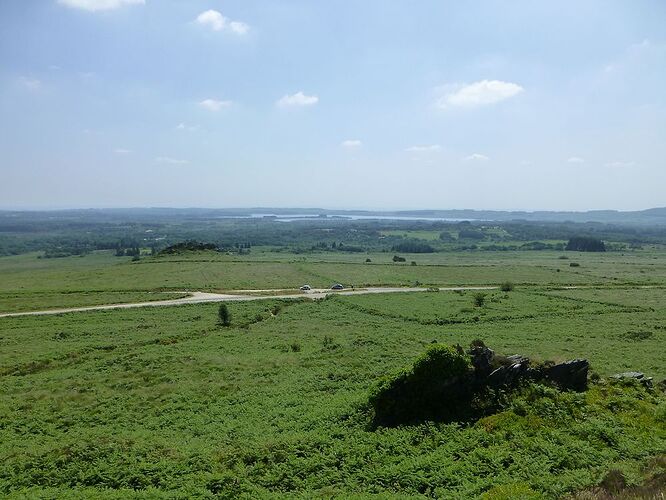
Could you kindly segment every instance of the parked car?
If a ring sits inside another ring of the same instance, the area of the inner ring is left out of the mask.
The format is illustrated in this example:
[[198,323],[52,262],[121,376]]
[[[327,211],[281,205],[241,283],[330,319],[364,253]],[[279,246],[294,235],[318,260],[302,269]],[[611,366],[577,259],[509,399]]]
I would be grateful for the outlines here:
[[303,291],[307,291],[311,290],[311,286],[306,284],[305,284],[299,288],[301,289],[299,290]]
[[344,288],[345,287],[341,284],[338,283],[331,286],[331,290],[343,290]]

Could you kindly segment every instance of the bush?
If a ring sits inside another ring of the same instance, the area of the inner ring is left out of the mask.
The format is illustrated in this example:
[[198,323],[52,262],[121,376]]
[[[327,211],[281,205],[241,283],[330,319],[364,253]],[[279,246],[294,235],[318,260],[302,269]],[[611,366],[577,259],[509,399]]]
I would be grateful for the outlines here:
[[370,258],[366,258],[365,262],[367,263],[371,263],[372,262]]
[[412,370],[411,380],[426,383],[433,379],[444,379],[465,374],[470,366],[466,357],[450,346],[441,344],[437,344],[429,347],[414,363]]
[[568,265],[571,267],[580,267],[580,264],[576,262],[572,262]]
[[486,293],[478,292],[473,295],[473,303],[475,307],[480,307],[484,306],[486,297]]
[[374,411],[374,425],[391,426],[425,420],[445,421],[457,419],[469,406],[467,399],[471,394],[462,380],[470,369],[470,363],[467,357],[449,346],[434,343],[416,360],[411,368],[402,370],[392,377],[384,378],[372,392],[369,398],[369,402]]
[[403,257],[401,257],[397,255],[394,255],[392,259],[394,263],[395,262],[404,262],[407,260]]
[[226,327],[230,326],[231,322],[231,317],[230,313],[226,304],[222,303],[219,307],[218,313],[219,321],[221,325]]
[[504,282],[500,285],[500,290],[504,292],[509,292],[514,290],[514,285],[512,282],[508,281]]

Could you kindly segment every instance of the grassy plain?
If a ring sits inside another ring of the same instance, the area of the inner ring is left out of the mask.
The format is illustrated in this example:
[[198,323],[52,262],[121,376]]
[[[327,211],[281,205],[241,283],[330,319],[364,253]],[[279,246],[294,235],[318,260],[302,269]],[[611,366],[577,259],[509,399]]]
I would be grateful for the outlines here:
[[[610,468],[620,468],[632,482],[639,480],[650,457],[666,454],[666,399],[657,391],[603,384],[580,396],[537,387],[516,396],[501,412],[471,424],[426,424],[373,431],[365,401],[375,381],[412,362],[432,341],[465,345],[479,337],[499,352],[557,360],[586,357],[600,376],[635,369],[661,380],[666,376],[666,258],[658,252],[601,255],[543,252],[460,253],[414,256],[417,266],[391,264],[389,254],[329,254],[301,256],[255,251],[249,256],[199,254],[129,262],[104,253],[61,259],[38,259],[33,255],[0,259],[0,295],[6,307],[31,307],[44,297],[83,299],[82,293],[103,298],[113,294],[144,294],[160,290],[294,287],[304,282],[323,287],[335,281],[360,284],[495,284],[510,278],[517,285],[513,292],[488,291],[484,307],[474,307],[471,291],[336,297],[316,302],[275,300],[228,304],[233,318],[230,329],[216,325],[217,304],[64,314],[40,317],[0,318],[0,494],[12,498],[238,497],[343,497],[554,498],[598,483]],[[574,283],[590,288],[564,289]]]
[[[386,252],[361,254],[331,253],[297,255],[258,248],[248,255],[227,255],[215,252],[143,258],[137,262],[113,256],[111,252],[96,252],[86,256],[55,259],[38,259],[36,254],[0,258],[0,312],[85,305],[131,299],[130,294],[122,299],[122,294],[164,291],[181,292],[186,290],[223,291],[239,289],[296,288],[305,283],[318,287],[327,287],[336,282],[358,286],[412,286],[416,284],[439,286],[497,284],[509,280],[519,285],[541,286],[592,285],[602,287],[637,285],[666,285],[666,251],[640,251],[624,254],[616,253],[594,254],[535,251],[493,252],[460,252],[406,255],[407,264],[396,264],[391,261],[392,254]],[[570,267],[571,262],[579,263],[580,267]],[[41,299],[45,307],[37,307]]]

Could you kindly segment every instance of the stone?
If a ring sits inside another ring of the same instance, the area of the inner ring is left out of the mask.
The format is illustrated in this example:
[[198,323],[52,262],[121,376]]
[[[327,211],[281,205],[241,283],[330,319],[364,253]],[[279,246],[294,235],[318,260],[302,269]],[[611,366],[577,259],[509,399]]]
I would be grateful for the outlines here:
[[652,388],[652,381],[653,381],[652,377],[647,377],[641,372],[623,372],[625,373],[616,374],[611,377],[612,378],[620,380],[623,379],[631,379],[639,381],[644,387],[648,388]]
[[544,373],[545,379],[554,383],[562,389],[567,390],[573,390],[581,393],[587,389],[587,377],[589,369],[589,362],[585,359],[574,359],[545,368]]
[[492,361],[495,355],[494,351],[484,346],[475,346],[470,349],[471,362],[476,372],[481,375],[488,375],[492,370]]
[[487,378],[486,382],[489,387],[495,388],[511,386],[516,386],[525,378],[529,367],[525,364],[519,363],[515,363],[510,365],[501,366],[490,373]]
[[530,361],[528,357],[519,354],[515,354],[513,355],[508,356],[505,358],[511,362],[511,364],[513,364],[518,363],[528,365]]

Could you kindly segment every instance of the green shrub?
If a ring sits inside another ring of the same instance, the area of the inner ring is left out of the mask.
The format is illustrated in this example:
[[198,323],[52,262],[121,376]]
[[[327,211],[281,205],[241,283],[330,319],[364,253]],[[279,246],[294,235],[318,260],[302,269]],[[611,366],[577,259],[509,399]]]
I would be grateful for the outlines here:
[[472,392],[468,390],[465,377],[470,371],[469,359],[452,347],[440,344],[433,344],[416,360],[411,368],[403,370],[391,377],[384,378],[370,394],[369,402],[374,411],[374,425],[379,426],[392,426],[426,420],[445,421],[455,420],[461,417],[469,407],[469,400],[472,396]]
[[655,410],[655,419],[656,421],[661,423],[666,424],[666,403],[660,403]]
[[473,302],[474,306],[478,307],[482,307],[485,303],[486,294],[481,292],[478,292],[473,295]]
[[468,370],[470,366],[468,359],[457,351],[452,347],[441,344],[434,344],[427,349],[414,363],[410,376],[410,380],[425,383],[433,379],[445,379],[465,374]]
[[509,292],[514,290],[514,285],[513,283],[509,281],[504,281],[500,286],[500,290],[504,292]]
[[496,486],[483,493],[480,498],[483,500],[535,500],[542,499],[543,495],[531,489],[528,484],[520,483],[516,483],[510,484]]

